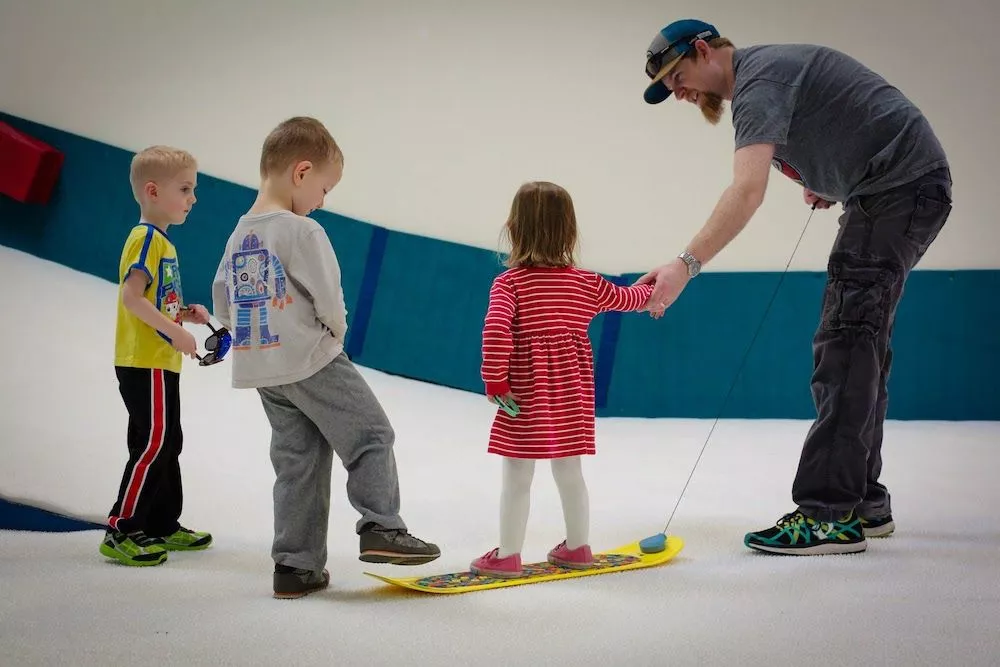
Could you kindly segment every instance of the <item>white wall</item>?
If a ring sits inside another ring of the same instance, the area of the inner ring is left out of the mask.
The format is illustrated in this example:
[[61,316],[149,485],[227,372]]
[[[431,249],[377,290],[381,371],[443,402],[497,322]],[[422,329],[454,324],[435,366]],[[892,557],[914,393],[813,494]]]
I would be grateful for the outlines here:
[[[0,110],[134,150],[152,143],[172,143],[194,150],[205,173],[256,187],[258,152],[265,133],[286,116],[309,113],[325,121],[346,151],[347,173],[327,203],[328,209],[392,228],[494,249],[512,194],[525,179],[550,179],[565,185],[574,196],[582,229],[583,261],[589,268],[612,272],[644,270],[673,256],[701,226],[731,174],[732,128],[728,119],[713,129],[692,107],[669,103],[653,108],[642,102],[644,51],[655,32],[670,20],[694,16],[712,22],[736,43],[819,42],[845,50],[869,64],[908,94],[930,118],[952,159],[956,204],[951,223],[925,258],[922,268],[998,268],[1000,261],[992,164],[999,152],[997,63],[990,55],[1000,17],[995,0],[843,0],[821,3],[792,0],[571,1],[319,0],[177,0],[169,3],[146,0],[0,0]],[[783,269],[808,214],[797,187],[773,171],[768,198],[748,229],[712,266],[712,270]],[[835,231],[836,211],[818,211],[791,268],[822,269]]]

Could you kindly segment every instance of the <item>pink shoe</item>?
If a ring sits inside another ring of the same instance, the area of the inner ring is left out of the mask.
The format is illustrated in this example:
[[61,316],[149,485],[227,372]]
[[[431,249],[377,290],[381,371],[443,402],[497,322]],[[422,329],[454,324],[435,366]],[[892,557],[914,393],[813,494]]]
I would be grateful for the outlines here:
[[473,561],[471,565],[471,570],[474,574],[499,578],[516,578],[523,574],[520,554],[513,554],[503,558],[498,557],[499,547],[494,549]]
[[569,568],[580,569],[590,567],[593,563],[593,557],[590,546],[585,544],[572,550],[568,549],[566,545],[566,541],[563,541],[548,553],[548,562],[552,564]]

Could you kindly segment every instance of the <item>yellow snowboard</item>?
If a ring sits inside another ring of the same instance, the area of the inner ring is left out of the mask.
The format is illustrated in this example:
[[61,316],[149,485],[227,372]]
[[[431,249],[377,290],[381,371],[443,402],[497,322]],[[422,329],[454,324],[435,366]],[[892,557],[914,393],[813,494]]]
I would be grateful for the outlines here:
[[671,560],[682,550],[684,544],[681,538],[671,535],[667,540],[664,550],[657,553],[648,554],[641,551],[639,542],[635,542],[610,551],[594,554],[594,565],[585,569],[573,569],[542,562],[525,564],[523,576],[511,579],[477,575],[469,571],[448,573],[423,577],[395,578],[368,572],[363,573],[389,584],[421,592],[439,594],[452,594],[478,591],[610,573],[658,566]]

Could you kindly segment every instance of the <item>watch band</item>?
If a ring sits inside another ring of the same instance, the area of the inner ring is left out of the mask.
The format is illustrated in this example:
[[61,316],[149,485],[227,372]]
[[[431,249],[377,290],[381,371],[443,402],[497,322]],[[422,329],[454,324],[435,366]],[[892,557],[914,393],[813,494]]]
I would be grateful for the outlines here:
[[701,262],[694,257],[693,255],[686,251],[682,251],[678,256],[687,266],[689,277],[695,277],[701,272]]

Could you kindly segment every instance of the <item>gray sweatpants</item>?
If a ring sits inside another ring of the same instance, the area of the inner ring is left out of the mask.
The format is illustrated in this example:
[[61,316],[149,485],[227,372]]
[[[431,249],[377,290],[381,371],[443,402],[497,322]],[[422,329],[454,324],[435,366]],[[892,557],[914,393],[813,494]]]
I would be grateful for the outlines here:
[[818,415],[806,438],[792,490],[793,499],[803,513],[821,521],[833,520],[855,508],[866,519],[880,519],[891,513],[890,494],[879,478],[882,468],[882,437],[888,402],[887,384],[892,360],[891,338],[897,309],[908,275],[940,232],[952,209],[950,171],[942,168],[898,188],[847,202],[829,263],[821,320],[815,335],[812,392]]
[[357,533],[369,522],[390,529],[406,529],[399,515],[400,500],[396,464],[393,451],[394,432],[384,411],[368,385],[349,359],[343,353],[314,375],[297,383],[257,389],[272,427],[270,454],[276,477],[273,490],[274,532],[272,555],[275,563],[318,571],[326,564],[333,453],[339,457],[347,472],[346,490],[349,502],[361,515],[356,527]]

